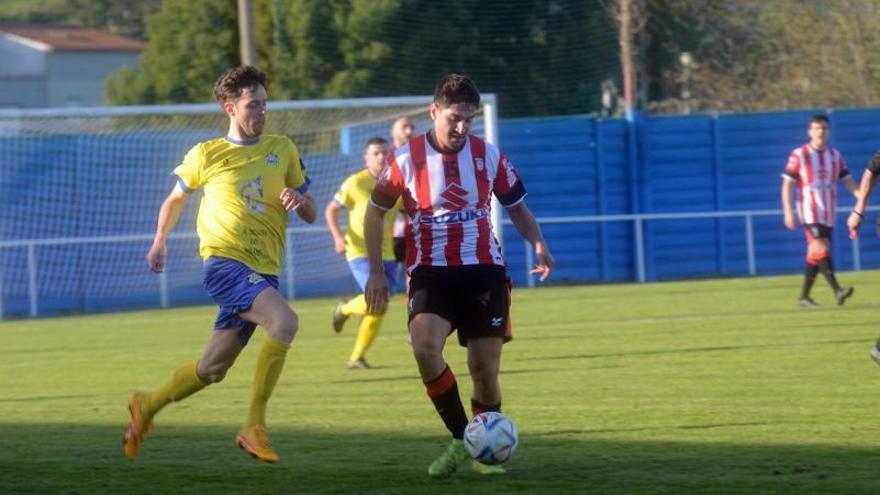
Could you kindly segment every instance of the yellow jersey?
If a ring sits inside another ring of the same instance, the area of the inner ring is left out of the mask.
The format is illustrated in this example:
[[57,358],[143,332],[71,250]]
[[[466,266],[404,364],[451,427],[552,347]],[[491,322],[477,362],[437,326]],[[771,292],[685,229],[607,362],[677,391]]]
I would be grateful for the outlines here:
[[[345,236],[346,246],[346,257],[348,261],[359,258],[367,257],[364,235],[364,219],[371,195],[376,183],[376,179],[365,167],[363,170],[348,177],[340,187],[333,198],[336,203],[349,209],[348,225]],[[384,224],[382,254],[383,260],[394,260],[392,240],[392,231],[395,218],[402,206],[402,202],[400,198],[387,213],[384,218]]]
[[198,213],[197,230],[200,241],[199,255],[205,260],[213,256],[229,258],[239,261],[259,273],[277,275],[280,271],[285,247],[288,213],[282,206],[280,195],[285,187],[295,188],[302,193],[307,192],[309,181],[296,145],[286,136],[264,135],[257,140],[242,142],[221,138],[199,143],[188,152],[183,161],[172,173],[178,177],[178,184],[188,193],[203,187],[203,194]]

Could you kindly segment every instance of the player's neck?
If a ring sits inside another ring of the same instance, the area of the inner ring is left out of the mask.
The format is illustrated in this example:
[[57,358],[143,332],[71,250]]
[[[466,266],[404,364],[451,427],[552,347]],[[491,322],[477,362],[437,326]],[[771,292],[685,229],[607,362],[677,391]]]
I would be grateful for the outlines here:
[[230,126],[227,134],[227,138],[233,142],[240,143],[253,144],[259,141],[261,135],[251,136],[244,132],[239,128],[235,126]]
[[451,155],[459,153],[465,146],[467,142],[467,139],[465,139],[463,144],[459,148],[455,149],[445,147],[440,145],[436,139],[433,128],[427,134],[427,139],[430,146],[441,153]]
[[819,145],[812,143],[814,142],[809,142],[811,143],[809,144],[811,148],[817,151],[824,151],[828,148],[828,144],[824,143]]

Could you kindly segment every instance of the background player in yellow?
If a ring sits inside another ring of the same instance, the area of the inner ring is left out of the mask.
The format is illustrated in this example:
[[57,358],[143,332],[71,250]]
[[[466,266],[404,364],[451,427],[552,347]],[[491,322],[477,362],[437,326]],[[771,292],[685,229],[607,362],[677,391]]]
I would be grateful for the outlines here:
[[248,418],[236,438],[237,444],[260,461],[277,462],[280,458],[271,448],[266,427],[266,405],[279,377],[298,324],[297,316],[277,289],[289,212],[294,210],[305,222],[315,222],[317,207],[308,191],[309,182],[296,146],[285,136],[263,135],[267,110],[266,75],[254,67],[242,66],[228,70],[215,82],[214,95],[229,119],[229,129],[226,137],[202,142],[192,148],[174,172],[179,182],[161,205],[155,238],[146,258],[152,271],[161,272],[165,265],[167,239],[177,222],[185,202],[194,190],[203,188],[197,224],[200,241],[200,254],[204,261],[204,285],[213,299],[220,307],[211,337],[201,358],[179,366],[169,380],[149,393],[136,392],[127,399],[132,419],[123,439],[125,457],[134,460],[156,413],[171,402],[180,401],[210,384],[221,381],[259,324],[269,332],[258,355]]
[[[369,200],[379,174],[384,166],[390,150],[387,140],[375,137],[368,140],[364,149],[364,169],[348,177],[325,209],[325,218],[334,240],[336,253],[344,254],[354,277],[363,291],[369,274],[363,222]],[[347,302],[340,302],[335,309],[333,317],[333,328],[337,333],[341,331],[346,320],[352,315],[362,315],[355,345],[347,364],[350,369],[365,369],[369,367],[365,359],[365,353],[375,339],[379,331],[384,313],[367,313],[364,296],[362,294]],[[384,268],[389,287],[394,288],[397,269],[392,246],[391,232],[395,215],[386,216],[382,250]],[[342,208],[349,208],[348,226],[344,235],[340,227],[338,216]],[[400,210],[400,200],[393,209],[394,214]]]

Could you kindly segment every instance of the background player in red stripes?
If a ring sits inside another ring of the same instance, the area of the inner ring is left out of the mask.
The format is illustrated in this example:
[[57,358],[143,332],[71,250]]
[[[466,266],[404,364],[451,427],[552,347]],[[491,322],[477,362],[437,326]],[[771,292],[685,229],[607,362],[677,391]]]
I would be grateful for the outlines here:
[[[554,261],[537,222],[524,201],[526,191],[513,167],[497,147],[469,134],[471,124],[479,109],[480,95],[472,79],[458,74],[450,74],[441,79],[436,87],[429,113],[434,123],[428,133],[414,138],[395,152],[376,185],[364,220],[370,272],[365,292],[370,311],[381,312],[387,304],[389,292],[381,258],[383,216],[401,196],[411,225],[406,234],[406,264],[411,277],[409,293],[409,326],[413,350],[422,380],[438,413],[453,437],[446,451],[429,466],[429,476],[439,478],[448,477],[469,458],[462,439],[468,420],[459,395],[456,378],[443,356],[446,338],[457,330],[459,343],[467,348],[468,367],[473,383],[472,412],[500,411],[502,398],[498,376],[503,342],[510,339],[509,311],[510,297],[506,265],[490,222],[490,202],[493,194],[503,206],[518,232],[534,246],[537,264],[534,271],[545,281],[554,266]],[[503,468],[475,463],[471,467],[480,473],[503,472]]]
[[801,295],[798,302],[802,306],[817,306],[816,302],[810,297],[810,292],[817,274],[821,272],[831,287],[838,305],[842,305],[855,289],[851,287],[840,287],[834,275],[830,242],[832,229],[834,224],[838,182],[842,180],[851,193],[858,199],[858,192],[841,153],[828,145],[830,135],[829,118],[819,113],[811,118],[808,125],[809,142],[792,151],[784,171],[781,192],[785,227],[793,231],[796,227],[791,200],[791,189],[796,184],[798,193],[797,214],[803,225],[807,241],[806,265]]

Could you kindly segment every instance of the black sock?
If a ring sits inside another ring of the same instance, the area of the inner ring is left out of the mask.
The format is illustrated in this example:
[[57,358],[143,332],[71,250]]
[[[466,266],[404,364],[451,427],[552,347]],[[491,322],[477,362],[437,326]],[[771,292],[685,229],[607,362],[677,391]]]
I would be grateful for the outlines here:
[[834,275],[832,261],[830,257],[826,257],[819,261],[818,264],[819,271],[821,272],[835,293],[841,289]]
[[468,423],[468,419],[464,410],[459,394],[455,377],[448,365],[441,375],[425,384],[429,395],[439,415],[454,438],[463,439],[465,429]]
[[803,299],[808,298],[812,287],[819,270],[819,267],[816,265],[807,263],[804,274],[804,278],[801,297]]
[[472,398],[471,403],[472,414],[475,416],[481,413],[486,412],[494,411],[495,412],[501,412],[501,402],[496,405],[487,405],[479,402]]

